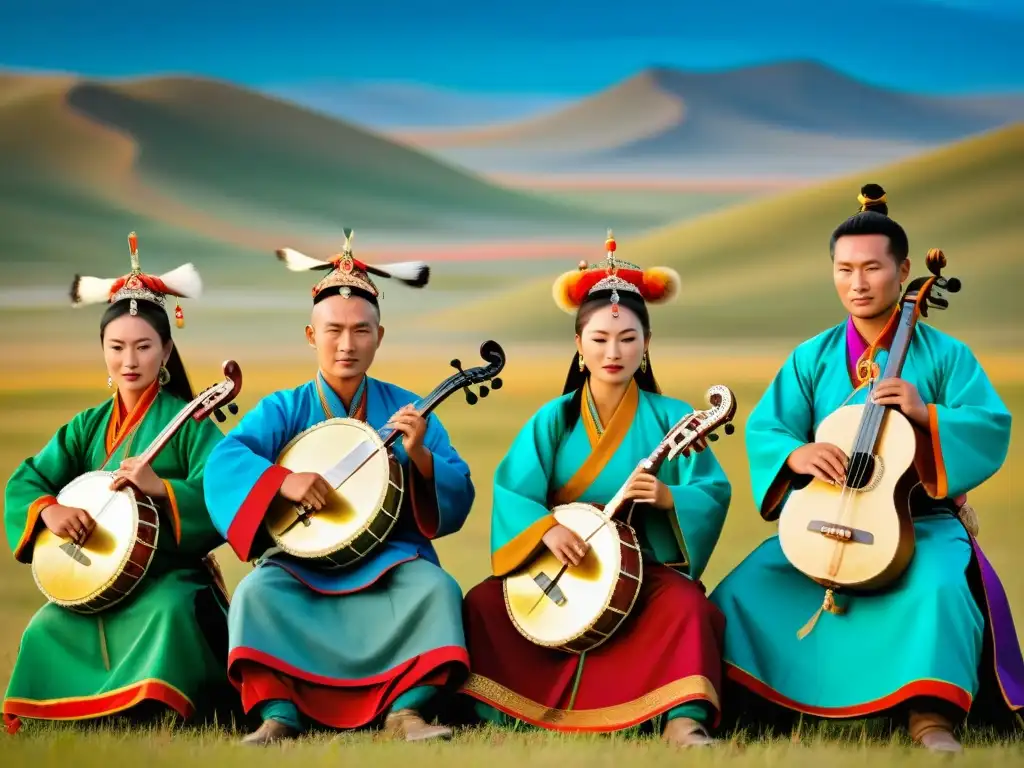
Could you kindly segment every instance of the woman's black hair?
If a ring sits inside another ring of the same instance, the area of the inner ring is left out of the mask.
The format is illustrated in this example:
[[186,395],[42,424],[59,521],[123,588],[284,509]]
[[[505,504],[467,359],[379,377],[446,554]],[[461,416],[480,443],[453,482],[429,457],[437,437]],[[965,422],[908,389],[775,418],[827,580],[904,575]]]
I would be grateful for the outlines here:
[[[195,397],[176,344],[175,343],[165,366],[170,375],[170,380],[162,387],[164,391],[186,402],[190,402]],[[137,315],[151,325],[165,346],[171,340],[170,320],[164,309],[151,301],[136,298]],[[107,326],[114,320],[129,313],[132,299],[124,298],[110,305],[104,313],[100,322],[100,338],[102,343]]]
[[888,216],[888,208],[885,198],[885,190],[878,184],[866,184],[861,189],[861,210],[841,223],[832,234],[830,242],[830,256],[834,259],[836,241],[843,236],[880,234],[887,236],[890,242],[890,251],[898,264],[902,263],[909,255],[909,242],[905,231],[897,222]]
[[[563,395],[573,392],[573,396],[565,405],[565,421],[568,427],[574,426],[579,417],[582,399],[583,389],[590,375],[589,369],[579,370],[578,354],[573,354],[563,389]],[[612,291],[609,289],[592,292],[578,309],[576,314],[575,327],[576,334],[580,336],[590,318],[596,310],[610,305]],[[632,291],[619,291],[619,306],[634,313],[640,322],[645,338],[650,337],[650,318],[647,306],[642,297]],[[646,371],[638,368],[634,374],[634,379],[641,390],[658,394],[661,392],[653,372],[652,362],[648,353]]]

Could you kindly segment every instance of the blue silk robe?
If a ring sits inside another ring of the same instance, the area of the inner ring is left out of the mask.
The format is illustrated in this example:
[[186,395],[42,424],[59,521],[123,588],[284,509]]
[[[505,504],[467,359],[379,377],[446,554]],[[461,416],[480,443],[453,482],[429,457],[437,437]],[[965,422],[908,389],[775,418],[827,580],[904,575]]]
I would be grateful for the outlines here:
[[[973,593],[969,582],[973,540],[959,520],[953,500],[980,485],[1000,468],[1008,452],[1011,417],[973,354],[964,344],[926,324],[916,325],[901,377],[916,386],[930,413],[929,430],[918,429],[919,452],[916,468],[922,483],[910,497],[915,517],[916,553],[906,573],[885,591],[866,595],[836,595],[843,613],[822,612],[803,640],[797,635],[823,603],[823,588],[793,568],[783,554],[777,535],[769,538],[728,575],[710,596],[726,615],[725,659],[727,676],[760,697],[789,709],[823,717],[858,717],[876,713],[921,696],[941,698],[966,713],[978,692],[988,606]],[[799,345],[787,360],[746,422],[746,436],[754,498],[765,520],[777,519],[793,487],[801,487],[810,479],[793,475],[784,463],[795,449],[812,440],[820,423],[841,405],[866,403],[868,385],[856,389],[848,361],[847,322],[842,323]],[[888,342],[883,334],[875,360],[880,371],[886,367]]]
[[[438,418],[430,414],[423,444],[433,455],[433,480],[424,480],[409,460],[399,439],[391,448],[407,476],[407,499],[398,522],[386,542],[352,568],[322,571],[273,550],[267,551],[233,595],[229,619],[229,675],[241,692],[246,711],[267,700],[290,699],[310,719],[338,728],[361,727],[382,713],[407,689],[436,680],[442,670],[469,671],[461,618],[461,588],[441,567],[431,541],[460,530],[476,496],[468,466],[456,452]],[[331,414],[323,410],[315,379],[291,391],[277,391],[260,401],[211,453],[207,465],[205,493],[212,520],[241,559],[249,560],[270,544],[262,532],[263,515],[289,472],[273,462],[294,435],[332,416],[346,416],[345,404],[317,374]],[[418,399],[408,390],[367,377],[365,412],[366,423],[380,430],[395,412]],[[286,692],[261,684],[247,685],[245,672],[256,664],[292,679]]]

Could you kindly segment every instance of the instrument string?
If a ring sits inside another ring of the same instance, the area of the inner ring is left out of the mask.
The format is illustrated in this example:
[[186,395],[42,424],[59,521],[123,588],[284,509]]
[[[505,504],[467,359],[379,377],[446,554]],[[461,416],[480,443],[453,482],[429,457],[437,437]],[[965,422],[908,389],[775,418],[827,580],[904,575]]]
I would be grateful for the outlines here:
[[[878,436],[878,431],[887,412],[888,408],[872,402],[871,397],[877,378],[871,375],[864,384],[868,387],[867,394],[866,413],[854,441],[852,461],[859,457],[859,462],[854,469],[853,483],[851,487],[851,477],[847,476],[839,498],[837,525],[847,526],[855,512],[856,495],[867,479],[877,468],[873,463],[873,442]],[[844,550],[843,541],[836,541],[835,552],[830,568],[834,574],[842,560]],[[910,334],[902,327],[893,344],[894,348],[905,343],[905,336]],[[892,377],[898,374],[894,370],[893,360],[889,358],[884,377]],[[856,389],[847,401],[855,395]]]
[[[868,436],[875,430],[871,423],[874,419],[874,410],[869,410],[856,435],[849,460],[854,463],[860,454],[865,454],[865,458],[854,467],[854,476],[846,475],[837,503],[838,513],[836,520],[836,525],[845,525],[850,513],[855,507],[856,493],[865,478],[869,466],[864,449]],[[867,387],[868,409],[871,405],[870,399],[876,379],[872,376],[851,393],[841,407],[851,400],[861,388]],[[829,566],[834,574],[842,560],[842,555],[845,550],[843,541],[836,541],[833,559]]]
[[[177,414],[157,435],[140,457],[143,464],[149,464],[156,452],[181,426],[191,414],[193,406],[209,393],[203,392]],[[111,504],[121,492],[121,490],[111,491],[105,502],[95,514],[91,514],[94,523],[88,535],[98,527],[101,518],[110,508]],[[72,563],[77,563],[74,557],[84,549],[88,540],[88,536],[80,543],[74,541],[72,549]],[[131,444],[141,425],[141,420],[133,430],[125,449],[126,454],[130,453]],[[100,471],[106,466],[112,457],[112,454],[101,464]]]
[[[690,433],[687,437],[688,441],[679,451],[687,450],[700,435],[699,431],[690,427],[692,414],[685,419],[681,427],[670,432],[648,459],[643,460],[640,465],[629,477],[613,498],[613,503],[619,495],[623,493],[628,485],[637,474],[645,472],[644,465],[651,461],[669,448],[668,443],[681,429]],[[557,574],[542,592],[537,602],[533,605],[528,613],[532,613],[555,587],[568,568],[568,564],[563,564]],[[615,510],[610,514],[606,514],[602,511],[599,515],[603,520],[582,542],[587,543],[605,527],[613,521]],[[632,515],[636,505],[636,500],[630,500],[630,509],[626,518],[631,521]],[[613,504],[617,507],[618,503]]]

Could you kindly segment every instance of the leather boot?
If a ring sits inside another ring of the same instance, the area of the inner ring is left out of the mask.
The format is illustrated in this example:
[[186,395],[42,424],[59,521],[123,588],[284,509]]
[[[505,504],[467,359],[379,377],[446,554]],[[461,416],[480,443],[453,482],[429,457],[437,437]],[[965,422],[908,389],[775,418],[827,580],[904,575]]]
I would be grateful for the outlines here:
[[677,747],[710,746],[718,742],[710,736],[704,726],[691,718],[679,717],[669,721],[665,727],[662,736],[664,740]]
[[296,738],[299,733],[289,726],[273,719],[269,719],[264,721],[256,731],[242,738],[241,743],[250,746],[263,746],[284,740]]
[[963,752],[963,748],[953,735],[952,723],[947,719],[934,713],[923,713],[911,711],[908,728],[911,739],[931,751],[958,753]]
[[402,738],[407,741],[420,741],[434,739],[450,739],[452,735],[451,729],[444,726],[436,726],[427,724],[417,712],[411,709],[403,709],[389,713],[385,721],[385,728],[393,737]]

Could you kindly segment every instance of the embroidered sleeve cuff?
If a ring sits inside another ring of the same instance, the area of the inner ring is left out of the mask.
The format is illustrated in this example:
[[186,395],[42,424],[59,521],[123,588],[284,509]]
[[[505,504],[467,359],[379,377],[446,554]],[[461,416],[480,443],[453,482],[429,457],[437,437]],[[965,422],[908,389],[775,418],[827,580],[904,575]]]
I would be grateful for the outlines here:
[[927,494],[934,499],[944,499],[948,494],[948,485],[941,446],[938,417],[938,413],[935,405],[929,403],[927,407],[929,415],[928,431],[918,430],[917,450],[915,457],[915,467]]
[[48,506],[59,503],[55,497],[50,495],[41,497],[31,504],[27,513],[26,523],[21,537],[14,551],[14,556],[17,561],[28,564],[32,558],[32,545],[40,522],[40,513]]
[[227,539],[230,546],[241,560],[246,561],[250,559],[252,546],[268,508],[286,478],[291,474],[290,470],[276,464],[270,466],[260,477],[239,508],[227,531]]
[[493,575],[500,577],[504,576],[516,570],[529,560],[543,544],[542,539],[545,534],[557,524],[553,515],[549,514],[534,523],[520,534],[492,554],[491,558]]
[[173,486],[169,480],[162,480],[164,486],[166,490],[166,507],[171,517],[176,543],[180,545],[181,541],[181,522],[180,511],[177,502]]

